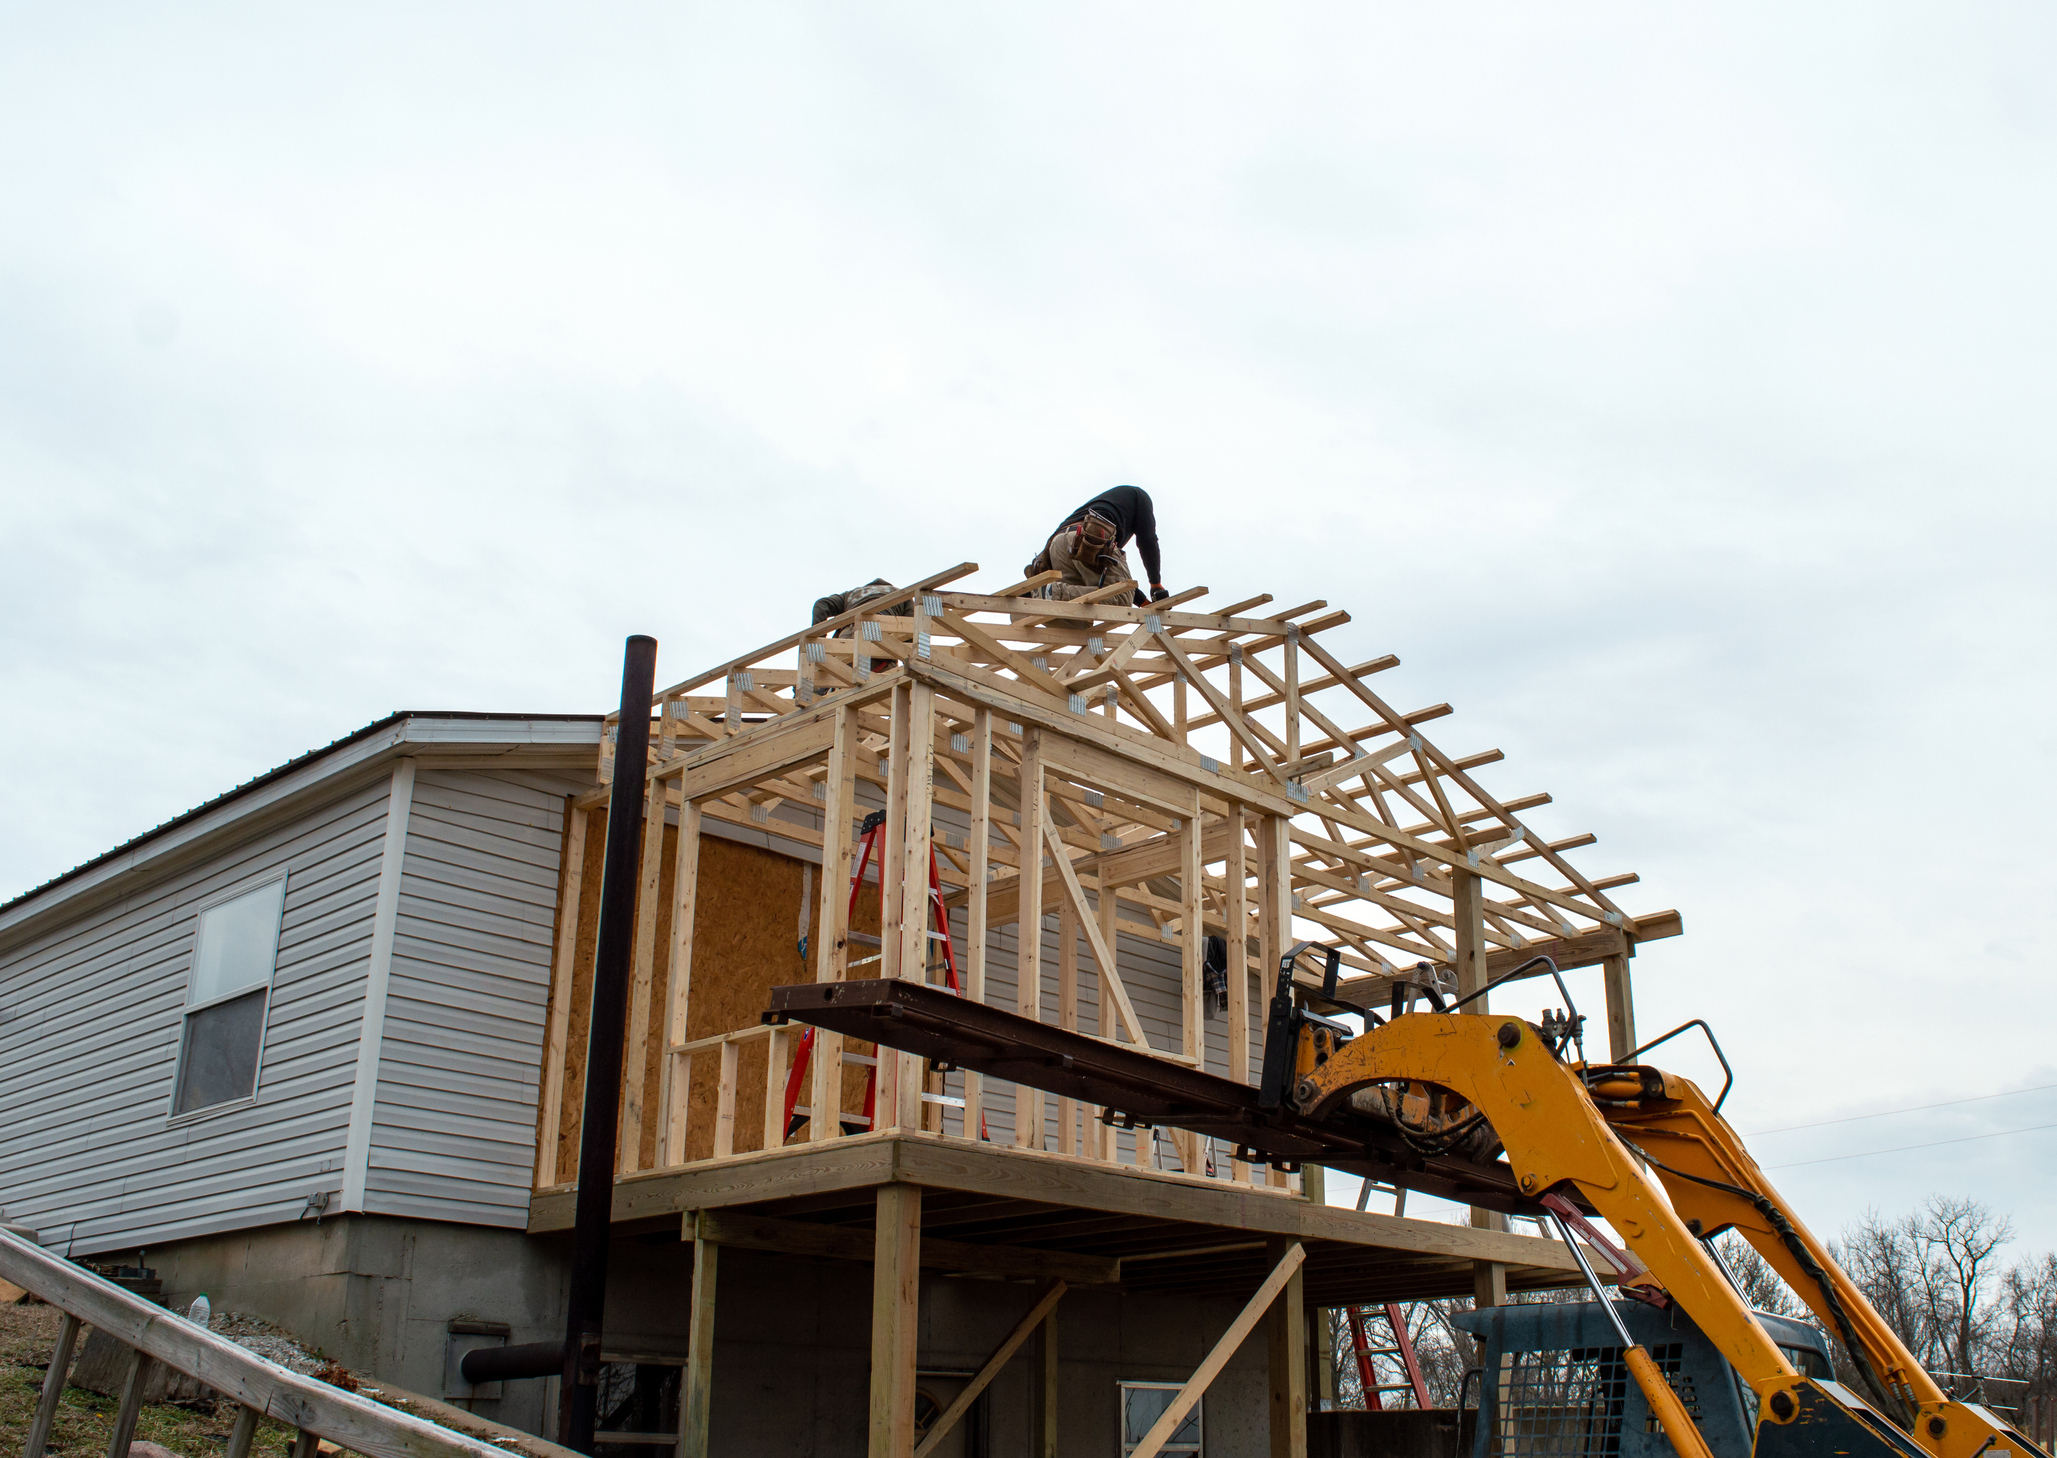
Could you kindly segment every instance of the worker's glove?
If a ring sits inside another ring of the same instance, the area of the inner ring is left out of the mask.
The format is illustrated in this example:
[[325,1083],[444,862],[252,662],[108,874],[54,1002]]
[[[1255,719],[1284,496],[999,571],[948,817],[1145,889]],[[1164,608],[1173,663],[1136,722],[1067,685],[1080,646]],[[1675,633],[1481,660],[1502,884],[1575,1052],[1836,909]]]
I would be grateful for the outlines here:
[[1161,584],[1153,583],[1150,590],[1150,601],[1155,602],[1161,602],[1170,596],[1168,589]]

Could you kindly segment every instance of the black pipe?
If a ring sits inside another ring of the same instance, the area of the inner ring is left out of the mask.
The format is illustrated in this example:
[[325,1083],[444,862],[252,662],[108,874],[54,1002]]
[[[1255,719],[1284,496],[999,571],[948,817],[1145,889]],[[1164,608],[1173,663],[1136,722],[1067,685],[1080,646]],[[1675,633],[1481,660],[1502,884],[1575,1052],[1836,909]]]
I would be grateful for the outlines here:
[[573,1250],[568,1293],[566,1338],[561,1353],[559,1444],[589,1455],[594,1451],[599,1351],[605,1301],[628,984],[631,968],[657,644],[654,638],[637,634],[627,639],[602,880],[585,1080]]
[[557,1341],[475,1348],[465,1353],[460,1363],[460,1372],[464,1381],[474,1387],[495,1381],[556,1375],[563,1370],[564,1343]]

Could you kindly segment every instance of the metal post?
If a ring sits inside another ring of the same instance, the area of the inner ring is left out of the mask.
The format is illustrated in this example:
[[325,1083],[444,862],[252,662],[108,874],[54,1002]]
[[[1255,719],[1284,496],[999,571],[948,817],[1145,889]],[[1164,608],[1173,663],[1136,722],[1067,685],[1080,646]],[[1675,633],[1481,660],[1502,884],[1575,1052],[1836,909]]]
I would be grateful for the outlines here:
[[603,1320],[619,1117],[625,1016],[634,937],[650,723],[657,643],[651,636],[635,635],[627,638],[603,869],[585,1081],[574,1237],[570,1276],[559,1417],[560,1444],[586,1454],[594,1452],[599,1350]]

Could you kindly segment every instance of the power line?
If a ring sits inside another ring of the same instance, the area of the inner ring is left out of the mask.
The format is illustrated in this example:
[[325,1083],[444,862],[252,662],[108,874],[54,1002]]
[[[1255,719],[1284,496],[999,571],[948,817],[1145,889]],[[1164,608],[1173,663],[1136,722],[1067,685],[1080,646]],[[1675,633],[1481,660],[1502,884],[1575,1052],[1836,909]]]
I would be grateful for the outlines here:
[[1868,1114],[1850,1116],[1811,1123],[1752,1132],[1744,1137],[1752,1137],[1801,1130],[1895,1115],[2056,1089],[2057,1084],[2053,1084],[1951,1100]]
[[2017,1134],[2057,1129],[2057,1123],[2008,1130],[1873,1151],[1792,1162],[1767,1168],[1782,1169],[1924,1149],[1965,1142],[1971,1142]]

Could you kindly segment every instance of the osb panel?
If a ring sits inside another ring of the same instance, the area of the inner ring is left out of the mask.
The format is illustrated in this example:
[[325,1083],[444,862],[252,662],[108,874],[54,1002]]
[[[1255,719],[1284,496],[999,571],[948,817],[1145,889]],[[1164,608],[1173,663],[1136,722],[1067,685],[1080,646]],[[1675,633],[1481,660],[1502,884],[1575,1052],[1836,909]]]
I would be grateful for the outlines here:
[[[775,986],[813,979],[812,963],[802,961],[798,948],[803,881],[811,885],[808,932],[811,938],[818,915],[819,879],[804,862],[735,842],[703,836],[688,1012],[688,1041],[756,1026]],[[738,1062],[735,1149],[738,1153],[762,1148],[766,1087],[766,1042],[755,1039],[741,1049]],[[707,1048],[692,1058],[685,1161],[711,1157],[718,1092],[720,1050]],[[853,918],[854,929],[878,935],[879,911],[876,887],[867,887]],[[844,1108],[860,1110],[866,1069],[844,1068]],[[789,1035],[772,1096],[780,1101],[801,1030],[796,1024]],[[870,1053],[872,1045],[852,1043],[847,1050]]]
[[[812,979],[798,948],[803,879],[814,888],[808,909],[809,936],[818,917],[819,870],[799,860],[715,836],[701,837],[686,1038],[691,1040],[755,1026],[774,986]],[[605,829],[605,810],[588,811],[588,863],[580,894],[562,1109],[558,1128],[560,1181],[572,1180],[577,1167]],[[669,1004],[671,907],[677,831],[665,827],[644,1060],[645,1091],[639,1154],[643,1167],[653,1166],[664,1108],[663,1053]],[[719,1049],[706,1049],[691,1059],[686,1161],[711,1156],[720,1062]],[[761,1148],[766,1090],[766,1046],[754,1039],[739,1057],[735,1149],[740,1152]],[[876,884],[866,886],[852,919],[853,929],[878,935],[880,921]],[[843,1109],[861,1110],[867,1069],[845,1067]],[[793,1028],[778,1076],[779,1098],[800,1028]],[[847,1051],[870,1054],[872,1045],[850,1042]],[[854,955],[870,955],[874,949],[859,947]],[[856,975],[876,975],[875,964]]]

